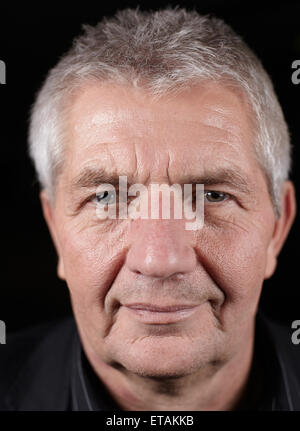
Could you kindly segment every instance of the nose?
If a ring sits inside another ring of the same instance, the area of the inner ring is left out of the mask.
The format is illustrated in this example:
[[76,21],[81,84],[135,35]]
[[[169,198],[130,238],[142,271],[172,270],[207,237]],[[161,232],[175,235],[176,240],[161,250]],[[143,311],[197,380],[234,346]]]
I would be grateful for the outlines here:
[[131,244],[127,253],[126,264],[130,271],[150,277],[164,279],[168,278],[175,275],[184,275],[194,270],[196,265],[196,256],[193,248],[188,241],[188,234],[182,225],[181,221],[175,220],[166,220],[161,219],[157,220],[136,220],[132,223]]

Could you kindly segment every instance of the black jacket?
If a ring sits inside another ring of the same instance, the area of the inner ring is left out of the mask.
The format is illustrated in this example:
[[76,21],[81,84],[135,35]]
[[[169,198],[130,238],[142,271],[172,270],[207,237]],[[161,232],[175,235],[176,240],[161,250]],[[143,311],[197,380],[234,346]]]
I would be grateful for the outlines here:
[[[0,345],[0,410],[16,410],[20,411],[37,410],[43,411],[48,410],[120,410],[92,370],[83,352],[74,319],[70,317],[56,323],[50,323],[26,330],[11,336],[7,336],[6,345]],[[250,398],[238,409],[247,410],[300,410],[300,345],[294,345],[291,340],[291,331],[267,319],[258,313],[256,325],[255,346],[255,357],[259,357],[259,362],[263,368],[263,382],[260,393],[254,390],[253,394],[260,394]],[[252,373],[252,388],[257,386],[257,375]]]

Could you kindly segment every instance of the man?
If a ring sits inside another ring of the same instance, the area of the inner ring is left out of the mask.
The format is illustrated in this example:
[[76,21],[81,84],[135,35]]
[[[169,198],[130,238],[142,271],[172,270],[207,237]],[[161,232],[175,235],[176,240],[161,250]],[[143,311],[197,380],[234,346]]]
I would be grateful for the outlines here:
[[[270,80],[259,61],[239,37],[223,21],[180,9],[168,9],[157,12],[123,11],[93,27],[86,26],[85,31],[49,74],[32,109],[30,129],[30,152],[40,181],[43,212],[58,254],[58,274],[68,285],[76,324],[71,319],[14,336],[1,360],[1,409],[17,410],[300,410],[300,388],[299,351],[293,349],[289,333],[260,315],[258,305],[263,282],[274,273],[278,256],[295,216],[295,198],[293,185],[288,179],[290,164],[290,148],[288,130]],[[121,217],[132,196],[118,201],[120,179],[125,177],[130,185],[141,184],[148,192],[153,184],[203,185],[203,225],[196,229],[186,229],[186,217]],[[115,217],[100,218],[96,209],[102,205],[117,209]],[[116,193],[111,195],[107,185],[115,187]]]

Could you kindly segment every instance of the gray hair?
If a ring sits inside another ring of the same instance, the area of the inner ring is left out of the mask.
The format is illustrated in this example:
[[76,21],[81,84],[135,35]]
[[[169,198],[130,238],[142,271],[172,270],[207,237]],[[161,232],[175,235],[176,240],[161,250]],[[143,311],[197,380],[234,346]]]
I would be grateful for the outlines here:
[[255,129],[254,149],[257,160],[265,175],[276,216],[280,216],[282,184],[289,176],[291,160],[291,148],[288,128],[270,78],[257,57],[234,31],[219,18],[199,15],[196,11],[188,11],[177,7],[148,12],[130,9],[120,11],[110,18],[105,18],[95,26],[84,25],[82,35],[75,39],[69,51],[63,55],[58,63],[49,73],[32,107],[30,120],[29,141],[29,152],[34,163],[41,186],[52,195],[58,174],[61,170],[63,162],[64,119],[75,91],[92,80],[144,86],[158,98],[167,92],[179,91],[202,80],[217,80],[243,90],[251,110]]

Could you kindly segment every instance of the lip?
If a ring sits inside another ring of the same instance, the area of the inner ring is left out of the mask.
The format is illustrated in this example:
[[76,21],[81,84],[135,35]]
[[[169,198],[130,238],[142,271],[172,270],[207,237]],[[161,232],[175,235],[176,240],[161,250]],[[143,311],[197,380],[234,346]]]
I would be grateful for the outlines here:
[[136,318],[140,321],[144,323],[153,324],[167,324],[179,322],[188,318],[195,312],[199,305],[180,304],[180,305],[163,306],[151,304],[146,304],[136,303],[134,304],[124,304],[124,307]]

